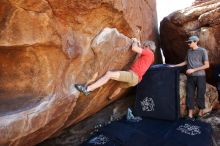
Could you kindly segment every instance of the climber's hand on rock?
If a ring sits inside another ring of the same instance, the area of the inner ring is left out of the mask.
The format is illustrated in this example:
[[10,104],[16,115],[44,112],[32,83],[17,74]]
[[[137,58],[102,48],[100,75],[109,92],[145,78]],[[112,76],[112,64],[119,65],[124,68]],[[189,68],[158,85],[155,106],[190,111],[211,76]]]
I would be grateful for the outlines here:
[[136,38],[132,38],[132,44],[137,43],[135,44],[139,47],[141,47],[141,45],[140,41]]
[[131,40],[136,41],[138,41],[137,38],[131,38]]
[[132,42],[134,43],[138,43],[139,42],[137,38],[131,38]]

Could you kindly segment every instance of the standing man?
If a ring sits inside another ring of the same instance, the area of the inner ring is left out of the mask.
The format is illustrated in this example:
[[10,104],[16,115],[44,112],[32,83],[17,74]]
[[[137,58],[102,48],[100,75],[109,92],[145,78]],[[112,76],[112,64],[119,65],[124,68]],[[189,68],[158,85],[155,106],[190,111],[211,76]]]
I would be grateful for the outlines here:
[[197,91],[197,103],[199,110],[199,117],[203,116],[203,109],[205,109],[205,102],[206,82],[206,78],[205,69],[209,68],[208,54],[206,49],[199,47],[198,44],[199,38],[196,36],[192,36],[185,42],[187,42],[190,48],[187,53],[186,60],[183,62],[179,64],[175,65],[171,65],[171,67],[175,67],[187,65],[187,72],[186,70],[187,78],[187,83],[186,87],[187,101],[186,99],[188,110],[189,110],[188,114],[188,118],[193,118],[193,111],[195,106],[195,102],[194,98],[196,89]]
[[139,56],[131,67],[130,70],[126,71],[109,71],[101,78],[94,83],[88,86],[85,84],[75,84],[76,89],[81,92],[85,94],[84,95],[88,96],[90,92],[93,91],[98,88],[107,83],[110,79],[125,83],[125,87],[129,87],[137,85],[142,79],[142,77],[146,71],[147,71],[151,64],[153,64],[154,60],[154,54],[156,47],[154,42],[152,41],[144,41],[143,44],[143,48],[140,48],[138,45],[138,40],[135,38],[133,38],[132,49],[132,51],[137,52]]

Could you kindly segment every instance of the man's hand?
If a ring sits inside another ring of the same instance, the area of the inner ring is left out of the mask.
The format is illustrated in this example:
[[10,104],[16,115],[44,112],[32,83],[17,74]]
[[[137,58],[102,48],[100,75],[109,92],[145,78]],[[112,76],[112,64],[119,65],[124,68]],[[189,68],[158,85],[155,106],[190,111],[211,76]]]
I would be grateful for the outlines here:
[[191,74],[195,72],[195,70],[193,69],[188,69],[186,72],[186,74],[190,75]]
[[175,67],[175,65],[168,65],[168,67]]
[[169,67],[181,67],[186,65],[187,63],[185,60],[184,62],[177,64],[173,65],[169,65]]
[[140,47],[141,45],[140,41],[136,38],[132,38],[131,37],[132,43],[137,43],[137,46]]
[[132,38],[130,39],[134,42],[138,42],[137,38]]

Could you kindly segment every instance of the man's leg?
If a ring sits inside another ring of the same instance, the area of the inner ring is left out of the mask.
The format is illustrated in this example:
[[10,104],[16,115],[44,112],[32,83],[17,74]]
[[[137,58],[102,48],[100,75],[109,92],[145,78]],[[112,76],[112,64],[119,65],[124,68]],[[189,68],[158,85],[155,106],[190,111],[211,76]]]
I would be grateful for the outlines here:
[[197,103],[200,110],[199,112],[199,116],[203,116],[203,109],[205,109],[205,100],[206,84],[206,78],[202,76],[200,77],[198,77],[197,82]]
[[88,86],[87,91],[93,91],[98,88],[102,86],[107,83],[110,79],[117,80],[118,80],[120,76],[120,72],[118,71],[108,71],[104,76],[91,85]]
[[194,77],[190,76],[188,76],[187,79],[187,83],[186,92],[187,92],[186,94],[187,98],[186,96],[187,100],[187,106],[189,111],[188,112],[188,116],[189,118],[193,118],[193,113],[194,105],[196,104],[194,104],[195,88]]
[[108,71],[104,76],[91,85],[89,85],[88,88],[86,84],[75,84],[76,89],[81,92],[83,92],[85,96],[89,95],[90,91],[92,91],[98,88],[107,83],[110,79],[115,80],[126,83],[130,84],[128,85],[132,84],[132,86],[138,83],[138,78],[137,76],[137,81],[132,72],[126,71]]
[[98,76],[98,72],[96,72],[92,77],[92,79],[88,80],[86,83],[86,85],[88,85],[96,80],[97,76]]

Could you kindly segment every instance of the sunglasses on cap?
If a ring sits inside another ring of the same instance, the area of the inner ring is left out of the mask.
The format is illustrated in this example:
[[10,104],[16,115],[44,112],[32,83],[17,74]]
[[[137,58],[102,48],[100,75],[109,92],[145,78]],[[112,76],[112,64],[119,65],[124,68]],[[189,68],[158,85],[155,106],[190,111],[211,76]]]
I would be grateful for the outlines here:
[[193,42],[197,42],[195,41],[188,41],[187,44],[191,44]]

